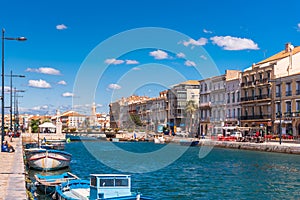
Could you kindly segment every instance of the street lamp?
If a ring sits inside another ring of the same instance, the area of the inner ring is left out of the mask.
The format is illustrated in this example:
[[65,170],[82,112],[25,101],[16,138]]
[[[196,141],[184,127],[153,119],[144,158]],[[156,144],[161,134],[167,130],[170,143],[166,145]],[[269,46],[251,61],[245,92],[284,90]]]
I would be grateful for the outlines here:
[[10,75],[6,75],[4,76],[9,76],[10,78],[10,108],[9,106],[10,110],[10,130],[11,132],[13,128],[12,123],[12,107],[13,109],[12,104],[12,95],[13,97],[12,91],[13,93],[12,84],[12,78],[15,77],[25,78],[25,76],[23,75],[13,75],[12,73],[12,69]]
[[[279,89],[279,105],[280,103],[278,111],[279,115],[279,143],[281,146],[282,140],[282,124],[281,126],[282,120],[282,101],[281,86],[281,77],[279,77],[279,84],[280,82]],[[277,81],[278,80],[269,80],[269,82],[274,82],[276,85]],[[275,97],[277,97],[276,91],[275,93]],[[275,120],[276,118],[276,112],[275,114]]]
[[11,37],[5,37],[5,30],[3,27],[2,32],[2,89],[1,94],[2,92],[1,101],[2,108],[1,109],[2,117],[2,121],[1,134],[2,134],[1,141],[1,150],[2,152],[2,147],[4,140],[5,135],[4,124],[4,92],[4,75],[5,77],[4,68],[4,41],[7,40],[25,41],[28,40],[24,37],[13,38]]
[[18,135],[17,134],[17,132],[19,125],[19,120],[18,105],[18,97],[24,97],[22,96],[17,95],[17,92],[25,92],[25,90],[17,90],[15,87],[14,89],[14,112],[15,110],[14,116],[15,120],[14,129],[14,136]]

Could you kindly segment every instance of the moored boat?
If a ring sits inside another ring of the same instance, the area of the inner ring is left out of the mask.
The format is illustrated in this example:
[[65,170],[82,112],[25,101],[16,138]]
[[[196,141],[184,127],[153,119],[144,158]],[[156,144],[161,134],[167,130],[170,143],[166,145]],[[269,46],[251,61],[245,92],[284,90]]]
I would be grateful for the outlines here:
[[35,179],[36,180],[35,185],[40,192],[46,194],[50,194],[54,192],[55,192],[55,186],[62,184],[62,183],[67,182],[71,180],[79,179],[77,176],[69,172],[66,172],[61,174],[55,175],[48,175],[36,174],[34,175]]
[[60,200],[87,199],[115,200],[150,200],[153,198],[144,196],[139,193],[135,193],[131,192],[131,179],[130,175],[118,174],[91,174],[90,181],[76,180],[71,180],[70,182],[66,182],[56,187],[56,199]]
[[165,142],[165,138],[162,136],[155,136],[154,139],[154,143],[159,144],[164,144]]
[[29,149],[25,149],[25,153],[28,166],[31,168],[39,170],[47,170],[45,171],[55,170],[68,167],[70,163],[72,155],[64,151],[48,149],[36,148],[33,148]]

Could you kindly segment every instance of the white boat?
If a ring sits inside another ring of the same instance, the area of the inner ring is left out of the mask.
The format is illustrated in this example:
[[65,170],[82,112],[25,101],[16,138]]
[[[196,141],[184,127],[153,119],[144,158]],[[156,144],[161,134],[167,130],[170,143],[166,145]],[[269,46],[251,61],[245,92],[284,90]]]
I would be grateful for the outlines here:
[[48,149],[36,148],[33,148],[29,149],[25,149],[25,153],[28,166],[31,168],[39,170],[47,170],[45,171],[55,170],[68,167],[70,164],[71,159],[72,155],[64,151]]
[[165,138],[162,136],[155,136],[154,139],[154,143],[157,144],[164,144],[165,142]]
[[90,181],[78,180],[72,180],[68,182],[63,183],[56,187],[56,199],[61,200],[68,200],[83,199],[87,200],[90,199],[113,200],[111,199],[118,200],[152,200],[153,198],[148,197],[144,196],[139,193],[135,193],[131,192],[131,179],[130,175],[118,174],[91,174]]

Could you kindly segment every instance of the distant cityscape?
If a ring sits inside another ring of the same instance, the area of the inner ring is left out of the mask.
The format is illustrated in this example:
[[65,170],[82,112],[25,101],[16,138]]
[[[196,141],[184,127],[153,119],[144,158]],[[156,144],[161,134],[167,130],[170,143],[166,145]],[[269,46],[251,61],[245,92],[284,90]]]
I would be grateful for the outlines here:
[[103,129],[110,130],[116,129],[121,130],[131,130],[136,129],[144,131],[158,132],[158,127],[162,126],[174,132],[188,132],[195,135],[209,135],[222,134],[224,127],[248,127],[263,134],[279,134],[279,127],[283,134],[299,136],[300,130],[300,47],[294,47],[291,43],[287,43],[282,51],[266,59],[252,65],[248,68],[242,71],[238,70],[226,70],[225,74],[208,78],[201,80],[190,80],[174,85],[170,89],[160,92],[158,97],[152,98],[134,95],[128,97],[124,97],[114,102],[111,102],[109,106],[109,114],[105,113],[96,113],[96,107],[94,103],[91,107],[91,115],[87,116],[71,110],[61,113],[58,110],[55,116],[40,116],[26,114],[14,115],[12,122],[9,114],[5,115],[5,127],[9,127],[13,123],[20,129],[28,129],[32,120],[49,121],[55,124],[58,118],[59,118],[63,126],[63,131],[78,131],[90,129],[103,130]]

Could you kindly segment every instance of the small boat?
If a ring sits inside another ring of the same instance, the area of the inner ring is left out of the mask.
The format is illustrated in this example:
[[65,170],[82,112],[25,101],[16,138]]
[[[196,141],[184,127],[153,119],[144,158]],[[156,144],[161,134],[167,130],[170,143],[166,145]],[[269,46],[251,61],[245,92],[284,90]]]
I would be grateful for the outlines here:
[[64,151],[49,149],[51,150],[40,148],[33,148],[29,149],[25,149],[26,160],[29,167],[34,169],[41,170],[47,170],[45,171],[55,170],[68,167],[70,163],[72,155]]
[[35,185],[40,192],[49,195],[47,194],[51,194],[55,192],[55,186],[59,185],[65,182],[67,182],[71,180],[79,179],[77,176],[69,172],[66,172],[61,174],[55,175],[47,175],[35,174],[34,176],[36,180]]
[[144,196],[139,193],[135,193],[131,192],[131,179],[130,175],[118,174],[91,174],[90,181],[78,180],[72,180],[68,182],[63,183],[60,185],[56,186],[56,199],[61,200],[67,200],[82,199],[86,200],[90,199],[113,200],[151,200],[154,198]]
[[186,140],[180,140],[180,145],[185,146],[197,146],[199,144],[199,140],[194,140],[190,141]]
[[154,143],[157,144],[164,144],[165,142],[165,138],[162,136],[155,136],[154,139]]

